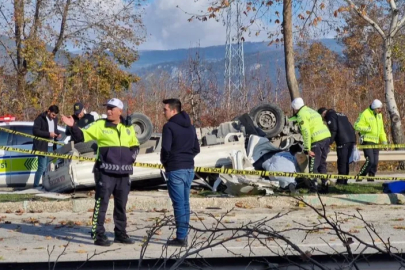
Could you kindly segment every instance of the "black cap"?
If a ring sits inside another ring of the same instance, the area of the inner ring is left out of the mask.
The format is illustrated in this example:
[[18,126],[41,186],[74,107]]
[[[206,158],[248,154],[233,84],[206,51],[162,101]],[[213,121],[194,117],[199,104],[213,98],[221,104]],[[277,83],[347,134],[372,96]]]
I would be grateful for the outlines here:
[[322,107],[318,109],[318,113],[322,115],[323,112],[327,110],[325,107]]
[[81,113],[84,107],[82,103],[80,102],[78,102],[74,104],[73,111],[74,109],[74,114],[77,115]]

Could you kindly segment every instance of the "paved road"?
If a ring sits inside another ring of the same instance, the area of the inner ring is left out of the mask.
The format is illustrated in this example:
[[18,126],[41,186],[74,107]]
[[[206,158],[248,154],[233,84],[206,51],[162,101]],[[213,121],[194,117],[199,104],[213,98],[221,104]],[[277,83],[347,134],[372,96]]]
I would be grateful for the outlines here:
[[[45,262],[49,260],[54,261],[63,253],[58,261],[76,261],[85,260],[94,253],[107,252],[96,256],[91,260],[118,260],[139,259],[142,247],[148,230],[160,219],[172,212],[165,213],[135,209],[129,213],[128,232],[137,242],[133,245],[115,244],[107,248],[94,246],[90,238],[90,226],[91,212],[74,213],[70,212],[48,213],[20,213],[0,214],[0,240],[2,248],[0,252],[1,262]],[[289,209],[252,208],[252,209],[238,208],[222,219],[222,224],[219,228],[236,228],[232,231],[228,230],[214,234],[191,231],[189,238],[192,247],[187,250],[190,258],[201,256],[208,258],[250,256],[277,256],[286,247],[283,242],[263,234],[252,233],[256,236],[261,238],[261,242],[257,240],[253,241],[253,236],[230,240],[232,233],[236,232],[242,225],[254,221],[269,219],[280,213],[286,213]],[[404,222],[403,218],[404,206],[400,205],[388,205],[384,206],[364,205],[360,207],[328,207],[328,216],[333,217],[340,211],[346,214],[338,215],[343,229],[368,243],[375,241],[377,246],[383,247],[381,240],[375,235],[369,236],[362,222],[347,215],[353,215],[360,211],[367,222],[371,223],[384,242],[390,237],[390,244],[401,251],[405,246]],[[326,224],[319,225],[318,230],[306,234],[304,229],[311,228],[322,221],[318,214],[306,207],[294,207],[291,212],[279,218],[266,222],[261,228],[268,232],[283,231],[281,235],[286,236],[293,243],[312,254],[332,253],[336,251],[343,251],[344,247],[334,232],[328,230]],[[171,226],[165,226],[154,234],[146,251],[144,259],[149,259],[176,256],[183,256],[185,251],[170,247],[166,249],[164,244],[171,235],[173,231]],[[191,219],[191,225],[200,229],[210,229],[218,224],[216,220],[226,213],[223,209],[206,209],[198,211]],[[351,246],[355,253],[376,253],[371,249],[362,250],[364,246],[358,246],[358,241],[353,237]],[[112,220],[112,215],[108,213],[106,227],[111,239],[114,226]],[[225,243],[194,253],[211,238],[210,244],[217,244],[221,241]],[[297,254],[288,248],[284,253]],[[240,205],[248,208],[250,205]],[[256,227],[252,224],[250,228]]]

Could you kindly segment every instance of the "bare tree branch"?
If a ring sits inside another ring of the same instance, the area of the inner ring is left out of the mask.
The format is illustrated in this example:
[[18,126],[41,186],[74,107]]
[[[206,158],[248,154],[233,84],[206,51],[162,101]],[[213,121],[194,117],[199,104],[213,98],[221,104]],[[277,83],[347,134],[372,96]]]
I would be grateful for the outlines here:
[[359,7],[357,5],[356,6],[352,0],[345,0],[349,5],[351,9],[355,11],[358,15],[359,16],[368,22],[380,35],[385,41],[386,37],[386,36],[384,32],[380,26],[365,13],[362,13]]
[[[54,262],[53,265],[52,270],[55,270],[56,266],[57,263],[62,256],[66,254],[65,252],[71,241],[70,239],[66,245],[64,245],[64,249],[62,251],[58,256]],[[47,246],[48,260],[48,266],[49,270],[51,270],[51,265],[50,258],[55,248],[55,244],[52,248],[52,250],[49,250],[49,245]]]
[[86,261],[85,261],[78,267],[75,269],[77,270],[81,268],[88,262],[93,258],[96,256],[97,256],[111,252],[113,252],[121,249],[122,248],[118,248],[114,249],[111,249],[107,250],[97,253],[97,252],[95,249],[93,253],[89,258],[89,255],[87,255],[87,257]]
[[28,38],[32,38],[32,37],[36,38],[37,36],[37,32],[39,27],[40,21],[40,17],[39,15],[42,3],[42,0],[38,0],[36,1],[35,12],[33,21],[33,25],[31,29],[31,33],[30,33]]
[[15,70],[17,71],[18,69],[17,65],[11,54],[9,49],[6,46],[0,38],[0,43],[5,50],[9,57],[12,62],[13,65]]
[[66,25],[66,20],[68,16],[71,0],[67,0],[65,6],[64,5],[63,15],[62,15],[60,28],[59,35],[54,48],[52,52],[53,55],[55,55],[59,49],[62,44],[64,40],[64,33],[67,26]]

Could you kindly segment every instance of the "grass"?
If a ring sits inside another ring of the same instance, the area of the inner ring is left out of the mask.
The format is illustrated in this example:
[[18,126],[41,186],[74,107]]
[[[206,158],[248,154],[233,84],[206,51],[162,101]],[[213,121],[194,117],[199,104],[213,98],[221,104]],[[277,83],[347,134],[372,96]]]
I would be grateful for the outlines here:
[[[360,184],[352,183],[354,184],[342,185],[333,185],[329,187],[329,195],[344,194],[382,194],[383,192],[382,183],[370,183]],[[217,192],[213,192],[209,190],[202,190],[197,193],[192,195],[192,197],[198,197],[219,196],[224,193]],[[300,188],[296,191],[303,195],[308,194],[315,194],[309,192],[309,189],[304,188]],[[275,190],[275,195],[279,194],[288,195],[289,193],[288,191],[280,190]],[[253,195],[245,194],[247,195],[237,196],[240,197],[251,196]],[[258,195],[261,196],[263,195]]]
[[382,183],[378,183],[372,184],[371,183],[367,184],[357,184],[353,183],[355,184],[343,185],[335,185],[330,187],[330,192],[334,194],[382,194],[383,192]]
[[225,193],[218,192],[214,192],[210,190],[202,190],[197,193],[193,194],[191,194],[191,197],[199,197],[197,198],[212,196],[220,196]]
[[[353,183],[355,184],[343,185],[336,185],[330,186],[329,191],[329,195],[344,194],[382,194],[383,192],[382,183],[371,183],[359,184]],[[0,203],[7,202],[35,201],[54,201],[58,199],[45,198],[36,196],[33,194],[0,194]],[[220,192],[213,192],[210,190],[202,190],[197,193],[191,194],[191,197],[198,198],[202,198],[212,196],[216,196],[221,197],[221,195],[227,195]],[[300,194],[311,194],[307,188],[301,188],[297,190]],[[290,192],[281,190],[275,190],[275,195],[280,194],[286,195]],[[254,195],[246,194],[237,197],[256,196]],[[263,196],[264,194],[258,195]]]
[[[347,185],[331,185],[329,188],[329,195],[344,194],[382,194],[383,192],[382,183],[370,183],[362,184],[350,183]],[[300,194],[310,194],[309,189],[303,188],[301,188],[297,190]],[[290,193],[286,191],[282,191],[279,193],[284,194],[288,194]]]
[[35,196],[35,194],[0,194],[0,203],[8,202],[12,202],[31,201],[53,201],[54,199],[45,198],[41,197]]

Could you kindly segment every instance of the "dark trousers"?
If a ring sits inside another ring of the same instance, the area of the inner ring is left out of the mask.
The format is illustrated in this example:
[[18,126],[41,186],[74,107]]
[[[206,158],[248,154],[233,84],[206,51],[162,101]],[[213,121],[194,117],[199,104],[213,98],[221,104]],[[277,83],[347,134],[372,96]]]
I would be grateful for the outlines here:
[[[328,153],[329,153],[330,149],[329,142],[330,144],[330,138],[325,139],[311,144],[311,151],[315,153],[315,157],[310,157],[309,162],[310,162],[309,171],[311,173],[321,173],[325,174],[327,171],[327,165],[326,161]],[[327,179],[322,179],[322,182],[326,182]]]
[[[348,175],[349,173],[349,159],[352,153],[354,147],[354,143],[348,143],[341,145],[337,146],[337,162],[338,174],[341,175]],[[338,178],[337,183],[347,183],[347,179],[343,180],[344,179],[339,179]]]
[[[370,176],[374,176],[376,175],[379,158],[379,149],[364,149],[364,155],[366,160],[361,169],[359,173],[360,176],[366,176],[366,175]],[[363,142],[362,145],[376,145],[376,143],[368,142]]]
[[114,208],[113,217],[115,226],[114,231],[116,235],[122,234],[126,233],[127,218],[126,217],[126,206],[130,189],[130,181],[128,175],[119,175],[107,174],[101,171],[96,172],[95,168],[96,184],[95,205],[92,223],[92,235],[94,239],[102,237],[105,233],[104,223],[110,197],[112,194],[114,197]]

